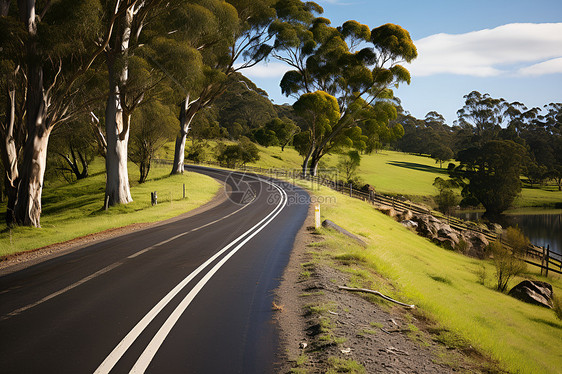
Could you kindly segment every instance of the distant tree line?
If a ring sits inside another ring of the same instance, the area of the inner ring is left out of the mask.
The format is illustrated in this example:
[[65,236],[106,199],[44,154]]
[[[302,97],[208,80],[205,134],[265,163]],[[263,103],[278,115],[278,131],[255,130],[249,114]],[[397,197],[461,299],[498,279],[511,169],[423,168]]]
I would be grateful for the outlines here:
[[458,162],[449,166],[449,174],[462,190],[463,204],[470,205],[482,204],[489,215],[498,215],[509,207],[521,189],[520,177],[524,176],[531,187],[551,181],[557,186],[558,190],[562,190],[562,103],[550,103],[541,108],[527,108],[522,103],[493,98],[489,95],[474,91],[465,96],[465,105],[457,112],[458,120],[451,126],[446,124],[443,116],[435,112],[429,112],[424,119],[419,119],[401,111],[396,120],[404,127],[404,136],[396,141],[396,148],[405,152],[429,155],[441,163],[454,159]]

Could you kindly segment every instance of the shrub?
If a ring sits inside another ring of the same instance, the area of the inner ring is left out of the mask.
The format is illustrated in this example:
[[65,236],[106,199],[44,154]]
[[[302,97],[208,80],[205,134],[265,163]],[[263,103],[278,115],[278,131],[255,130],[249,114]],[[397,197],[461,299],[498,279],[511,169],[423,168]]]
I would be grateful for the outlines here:
[[504,293],[507,288],[508,283],[511,278],[522,273],[525,269],[526,265],[523,261],[516,257],[515,253],[510,249],[502,244],[498,241],[489,244],[489,249],[492,254],[496,268],[497,290]]

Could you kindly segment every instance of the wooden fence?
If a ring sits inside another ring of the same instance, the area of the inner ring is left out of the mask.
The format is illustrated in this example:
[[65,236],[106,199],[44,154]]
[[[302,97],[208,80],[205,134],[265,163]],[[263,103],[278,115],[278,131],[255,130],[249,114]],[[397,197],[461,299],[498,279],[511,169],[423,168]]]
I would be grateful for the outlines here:
[[[492,242],[498,240],[502,241],[501,234],[492,231],[487,228],[469,221],[465,221],[459,218],[446,215],[442,213],[409,201],[405,199],[386,195],[372,191],[366,192],[356,188],[351,184],[346,184],[321,176],[303,176],[300,171],[277,168],[265,168],[242,165],[238,165],[235,169],[242,171],[260,174],[264,174],[274,178],[296,179],[305,180],[330,188],[341,193],[370,203],[383,205],[391,207],[397,211],[401,212],[408,210],[416,214],[428,214],[445,221],[454,229],[461,231],[468,230],[482,234],[488,241]],[[527,250],[525,257],[521,259],[526,263],[540,268],[542,273],[546,276],[551,272],[562,274],[562,255],[555,252],[550,251],[549,245],[545,248],[534,245],[530,245]],[[206,165],[224,167],[227,165],[217,163],[206,163]],[[161,162],[169,163],[169,161],[163,160],[157,160]]]

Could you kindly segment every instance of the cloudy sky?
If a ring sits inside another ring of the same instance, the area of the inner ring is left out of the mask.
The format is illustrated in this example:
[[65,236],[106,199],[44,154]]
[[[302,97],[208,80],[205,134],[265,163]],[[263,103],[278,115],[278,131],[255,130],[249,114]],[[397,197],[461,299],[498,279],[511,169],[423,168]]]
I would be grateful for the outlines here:
[[[319,4],[324,8],[323,16],[331,20],[334,27],[350,19],[354,19],[373,28],[386,23],[395,23],[408,30],[418,50],[418,58],[411,64],[406,64],[412,75],[412,83],[399,88],[395,93],[402,101],[403,107],[416,117],[423,118],[427,112],[434,110],[444,115],[451,126],[456,118],[456,111],[463,106],[463,96],[474,90],[511,101],[521,101],[529,107],[540,106],[552,102],[562,102],[562,0],[556,0],[395,0],[391,1],[369,0],[319,0]],[[271,60],[267,66],[258,66],[244,73],[267,91],[275,103],[292,103],[292,99],[282,96],[278,83],[287,67]]]

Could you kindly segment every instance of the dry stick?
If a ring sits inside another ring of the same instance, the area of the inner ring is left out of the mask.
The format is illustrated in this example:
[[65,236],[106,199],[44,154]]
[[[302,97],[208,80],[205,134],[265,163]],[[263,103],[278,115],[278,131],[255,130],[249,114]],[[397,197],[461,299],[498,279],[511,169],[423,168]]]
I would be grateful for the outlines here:
[[411,305],[400,302],[393,299],[383,294],[378,291],[368,289],[358,288],[352,288],[343,286],[339,286],[339,289],[346,290],[352,292],[363,292],[373,294],[378,296],[386,300],[397,304],[411,309],[415,309],[415,305]]

